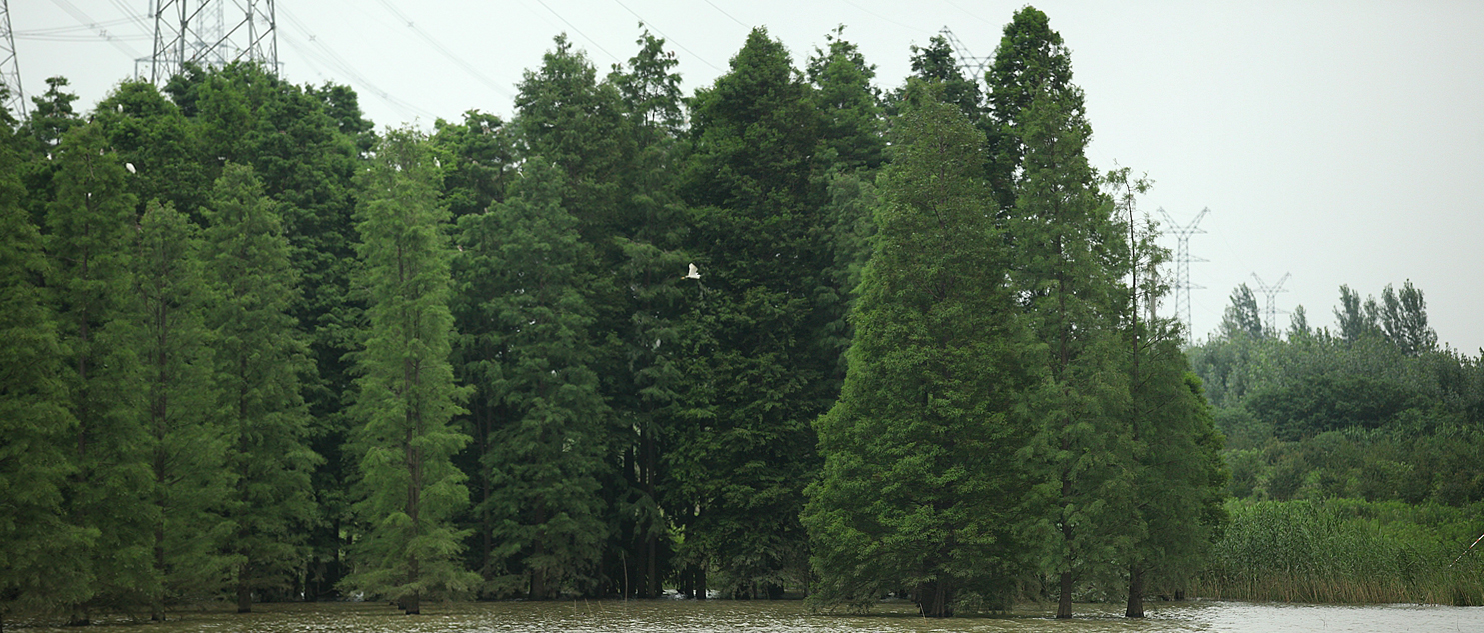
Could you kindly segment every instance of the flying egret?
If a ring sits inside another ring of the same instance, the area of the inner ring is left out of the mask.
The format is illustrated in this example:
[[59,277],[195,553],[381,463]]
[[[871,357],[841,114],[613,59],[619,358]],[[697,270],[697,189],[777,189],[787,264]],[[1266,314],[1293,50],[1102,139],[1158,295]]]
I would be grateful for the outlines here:
[[132,163],[126,162],[125,166],[128,172],[132,174],[136,174],[137,172],[136,168]]
[[684,279],[695,279],[699,280],[701,276],[696,265],[693,263],[689,263],[689,271],[687,275],[682,278]]

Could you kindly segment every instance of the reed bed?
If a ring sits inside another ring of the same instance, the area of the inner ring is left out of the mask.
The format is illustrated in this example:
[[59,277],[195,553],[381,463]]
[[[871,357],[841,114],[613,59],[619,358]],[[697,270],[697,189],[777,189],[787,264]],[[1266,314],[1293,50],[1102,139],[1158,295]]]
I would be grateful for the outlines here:
[[1454,563],[1484,527],[1480,507],[1458,508],[1434,505],[1411,506],[1397,502],[1371,503],[1352,500],[1331,500],[1320,502],[1233,502],[1228,509],[1232,520],[1214,546],[1210,563],[1192,587],[1197,594],[1209,598],[1322,603],[1415,603],[1472,605],[1484,604],[1484,553],[1476,550]]

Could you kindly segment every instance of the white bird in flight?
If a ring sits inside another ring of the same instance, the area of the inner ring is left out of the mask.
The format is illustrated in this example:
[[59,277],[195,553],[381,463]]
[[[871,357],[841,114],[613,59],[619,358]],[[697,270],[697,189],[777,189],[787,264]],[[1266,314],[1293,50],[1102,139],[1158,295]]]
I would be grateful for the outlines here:
[[128,172],[132,174],[136,174],[137,172],[135,166],[131,163],[126,162],[125,166]]
[[697,267],[694,263],[689,263],[689,271],[687,275],[682,278],[684,279],[700,279],[701,277]]

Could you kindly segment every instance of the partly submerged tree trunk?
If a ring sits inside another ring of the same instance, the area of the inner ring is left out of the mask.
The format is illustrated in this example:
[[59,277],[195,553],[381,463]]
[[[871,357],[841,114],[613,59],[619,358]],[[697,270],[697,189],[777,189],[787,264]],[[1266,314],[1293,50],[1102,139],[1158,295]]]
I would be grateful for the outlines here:
[[[237,600],[237,613],[250,613],[252,609],[251,589],[245,580],[239,580],[236,588]],[[245,578],[246,572],[246,566],[242,566],[245,568],[240,572]]]
[[921,614],[925,617],[945,618],[953,616],[953,607],[954,591],[949,581],[939,580],[919,584],[917,594],[917,600]]
[[1072,604],[1073,577],[1071,571],[1063,571],[1060,575],[1060,593],[1056,618],[1059,619],[1069,619],[1073,617]]
[[1135,564],[1130,566],[1129,592],[1125,616],[1132,618],[1141,618],[1145,616],[1143,604],[1144,584],[1144,570],[1141,565]]

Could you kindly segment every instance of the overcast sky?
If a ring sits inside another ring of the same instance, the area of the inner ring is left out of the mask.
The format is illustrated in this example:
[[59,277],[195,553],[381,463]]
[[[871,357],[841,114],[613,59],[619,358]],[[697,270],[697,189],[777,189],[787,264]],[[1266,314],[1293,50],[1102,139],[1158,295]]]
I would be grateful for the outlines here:
[[[1378,298],[1384,286],[1410,280],[1425,293],[1430,319],[1441,341],[1476,357],[1484,342],[1484,78],[1484,1],[1113,2],[1037,1],[1071,48],[1076,82],[1084,89],[1095,137],[1088,153],[1096,167],[1123,165],[1148,174],[1157,184],[1141,204],[1150,214],[1163,207],[1181,224],[1210,208],[1190,242],[1190,254],[1209,261],[1192,264],[1194,330],[1199,340],[1216,328],[1233,287],[1245,282],[1257,290],[1254,273],[1270,284],[1291,273],[1276,301],[1279,325],[1286,328],[1289,310],[1302,303],[1313,325],[1331,327],[1340,284]],[[802,63],[839,23],[878,69],[878,86],[895,88],[909,72],[909,45],[923,45],[946,25],[972,55],[991,56],[1004,26],[1023,2],[968,0],[518,0],[500,3],[436,0],[278,0],[278,50],[283,74],[296,83],[344,82],[360,92],[362,108],[378,126],[456,118],[470,108],[508,116],[522,71],[537,67],[553,36],[564,31],[602,69],[633,54],[641,18],[676,51],[688,93],[721,74],[753,25],[764,25]],[[28,95],[42,93],[46,76],[65,75],[87,109],[134,69],[153,44],[149,0],[27,0],[9,3],[23,86]]]

